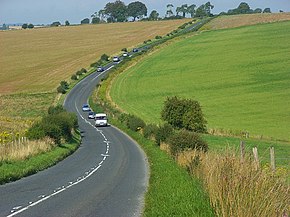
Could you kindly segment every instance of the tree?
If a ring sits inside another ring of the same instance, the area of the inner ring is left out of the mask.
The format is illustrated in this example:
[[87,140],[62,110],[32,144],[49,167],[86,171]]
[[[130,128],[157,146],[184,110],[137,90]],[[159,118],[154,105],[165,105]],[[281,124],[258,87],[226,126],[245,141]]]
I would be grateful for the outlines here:
[[97,24],[101,22],[100,18],[98,17],[93,17],[92,20],[92,24]]
[[65,21],[65,26],[69,26],[70,24],[68,20]]
[[213,5],[209,2],[208,1],[205,5],[205,11],[207,16],[211,16],[211,14],[212,16],[211,11],[214,7],[214,5]]
[[98,15],[99,19],[100,17],[101,22],[105,22],[106,14],[105,15],[105,11],[106,10],[103,9],[99,10]]
[[111,2],[107,3],[104,10],[105,10],[105,13],[108,17],[107,21],[110,22],[122,22],[126,21],[127,17],[127,6],[122,1],[118,0],[112,3]]
[[155,10],[154,10],[150,13],[149,17],[149,20],[155,21],[158,20],[159,17],[159,13]]
[[239,14],[248,14],[250,10],[250,5],[249,7],[248,3],[244,2],[241,2],[237,9]]
[[129,16],[133,17],[134,22],[135,21],[137,17],[138,18],[142,18],[143,16],[147,16],[147,9],[146,5],[141,2],[137,1],[135,2],[133,2],[129,4],[127,9],[128,15]]
[[176,10],[176,14],[178,17],[180,12],[181,14],[181,7],[177,7]]
[[24,29],[27,29],[28,28],[28,24],[26,23],[22,25],[23,30]]
[[58,21],[54,22],[50,25],[53,27],[56,26],[54,27],[61,26],[61,23]]
[[261,8],[257,8],[252,12],[257,13],[262,13],[262,9]]
[[271,9],[269,8],[265,8],[263,11],[263,13],[271,13]]
[[86,18],[82,20],[81,23],[82,24],[89,24],[90,22],[89,18]]
[[198,17],[203,17],[207,16],[206,9],[204,4],[203,4],[199,6],[196,11],[195,16]]
[[188,130],[200,133],[204,133],[207,131],[206,128],[206,123],[207,123],[203,115],[199,102],[194,100],[188,99],[182,99],[178,98],[175,96],[176,97],[169,98],[164,102],[164,106],[162,111],[161,114],[162,119],[173,126],[174,127],[178,129],[180,129],[184,128]]
[[196,10],[195,12],[196,5],[195,4],[191,4],[193,5],[188,6],[188,12],[191,16],[192,19],[195,15]]
[[30,29],[34,28],[34,25],[33,24],[29,24],[27,27]]
[[174,15],[172,10],[174,6],[172,5],[174,4],[168,4],[167,6],[166,17],[172,17]]
[[180,8],[181,13],[182,11],[182,15],[185,19],[185,17],[188,12],[188,5],[187,4],[183,4]]

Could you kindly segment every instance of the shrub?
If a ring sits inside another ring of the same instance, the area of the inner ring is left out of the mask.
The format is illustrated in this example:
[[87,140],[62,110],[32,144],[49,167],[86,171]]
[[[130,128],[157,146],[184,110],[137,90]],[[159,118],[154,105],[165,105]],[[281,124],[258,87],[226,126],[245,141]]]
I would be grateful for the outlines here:
[[191,150],[195,149],[206,152],[208,150],[208,146],[206,142],[202,140],[202,138],[197,134],[196,133],[185,130],[182,130],[170,136],[167,141],[170,147],[171,154],[174,156],[183,151]]
[[37,122],[33,124],[28,130],[26,134],[26,137],[27,135],[28,139],[33,140],[38,140],[44,138],[46,134],[45,133],[43,126],[42,128],[42,124],[41,122]]
[[67,81],[61,81],[60,84],[64,89],[68,89],[69,87],[69,85]]
[[120,51],[127,52],[128,52],[127,48],[124,48]]
[[101,60],[104,61],[108,61],[109,60],[109,56],[107,54],[103,54],[101,57]]
[[145,138],[149,138],[156,137],[156,134],[158,130],[158,126],[154,124],[149,124],[150,125],[146,125],[144,128],[143,134]]
[[80,71],[84,74],[87,73],[87,70],[84,68],[83,67]]
[[133,115],[128,115],[127,120],[127,127],[133,131],[137,131],[140,130],[140,129],[145,127],[145,122],[141,119],[140,118]]
[[59,105],[55,106],[50,106],[48,109],[48,114],[50,115],[54,114],[58,114],[62,112],[65,112],[65,110],[63,106],[62,105]]
[[161,113],[161,118],[166,121],[174,127],[178,129],[180,129],[185,128],[185,129],[200,133],[206,133],[206,123],[207,123],[203,115],[200,104],[197,101],[189,99],[181,99],[175,96],[173,97],[168,97],[164,103],[164,105],[163,109]]
[[57,92],[60,93],[65,94],[66,93],[66,89],[62,86],[60,86],[57,88]]
[[79,71],[76,72],[76,75],[79,76],[83,74],[83,72],[79,70]]
[[165,123],[164,125],[159,127],[156,133],[156,144],[159,145],[160,145],[161,142],[165,142],[169,136],[173,133],[173,127],[169,124]]
[[73,74],[71,77],[72,80],[77,80],[78,78],[76,74]]
[[156,39],[162,39],[162,36],[157,35],[155,38]]

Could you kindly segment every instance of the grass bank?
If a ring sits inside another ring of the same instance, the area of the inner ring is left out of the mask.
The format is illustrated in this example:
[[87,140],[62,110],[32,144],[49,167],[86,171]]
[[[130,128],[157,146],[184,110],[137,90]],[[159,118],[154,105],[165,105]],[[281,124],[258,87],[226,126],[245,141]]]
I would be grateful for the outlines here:
[[51,150],[47,152],[43,152],[34,156],[29,157],[25,160],[11,161],[0,161],[0,184],[2,184],[20,179],[20,178],[34,174],[38,172],[54,165],[65,158],[71,154],[79,147],[80,141],[80,136],[78,132],[73,138],[70,144],[65,144],[55,147]]
[[201,103],[209,128],[222,129],[228,129],[239,132],[246,131],[252,136],[272,139],[290,140],[290,115],[290,85],[289,69],[290,61],[286,54],[290,52],[290,45],[288,41],[290,30],[290,22],[281,22],[279,23],[267,24],[231,29],[204,32],[169,45],[165,48],[146,57],[141,63],[137,64],[116,78],[110,93],[113,101],[122,109],[132,114],[137,115],[149,123],[160,123],[160,112],[166,97],[176,95],[183,98],[193,98]]

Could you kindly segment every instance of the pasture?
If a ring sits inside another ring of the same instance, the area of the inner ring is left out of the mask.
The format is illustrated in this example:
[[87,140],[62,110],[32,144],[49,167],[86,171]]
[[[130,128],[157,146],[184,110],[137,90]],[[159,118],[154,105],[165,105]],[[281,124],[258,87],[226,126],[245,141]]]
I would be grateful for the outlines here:
[[151,22],[134,22],[109,24],[91,25],[86,25],[33,29],[9,31],[0,31],[0,94],[41,92],[54,91],[61,80],[69,79],[75,72],[81,68],[86,68],[93,62],[99,59],[102,54],[112,55],[119,52],[123,48],[133,47],[148,39],[152,39],[157,35],[165,35],[189,20],[175,20],[173,21]]
[[140,63],[134,66],[124,73],[118,76],[112,86],[110,94],[114,102],[122,109],[128,112],[139,116],[148,123],[161,123],[160,113],[166,97],[176,95],[180,97],[196,99],[201,103],[209,128],[222,129],[227,129],[235,131],[246,131],[250,132],[250,137],[254,135],[260,138],[266,138],[286,140],[290,141],[290,60],[287,55],[290,51],[289,37],[290,31],[290,22],[278,22],[280,23],[262,24],[240,28],[204,32],[174,43],[153,54],[148,56]]

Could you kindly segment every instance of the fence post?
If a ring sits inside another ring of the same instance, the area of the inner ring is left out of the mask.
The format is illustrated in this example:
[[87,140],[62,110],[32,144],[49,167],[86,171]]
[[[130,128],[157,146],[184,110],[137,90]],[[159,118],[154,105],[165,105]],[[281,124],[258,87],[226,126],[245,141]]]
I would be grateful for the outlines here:
[[275,171],[275,157],[274,148],[272,145],[270,148],[270,153],[271,167],[272,171],[276,172]]
[[260,166],[259,164],[258,151],[257,147],[254,147],[253,149],[254,161],[255,165],[255,169],[258,170]]
[[245,145],[244,141],[241,141],[240,144],[241,157],[241,161],[244,162],[245,154]]

